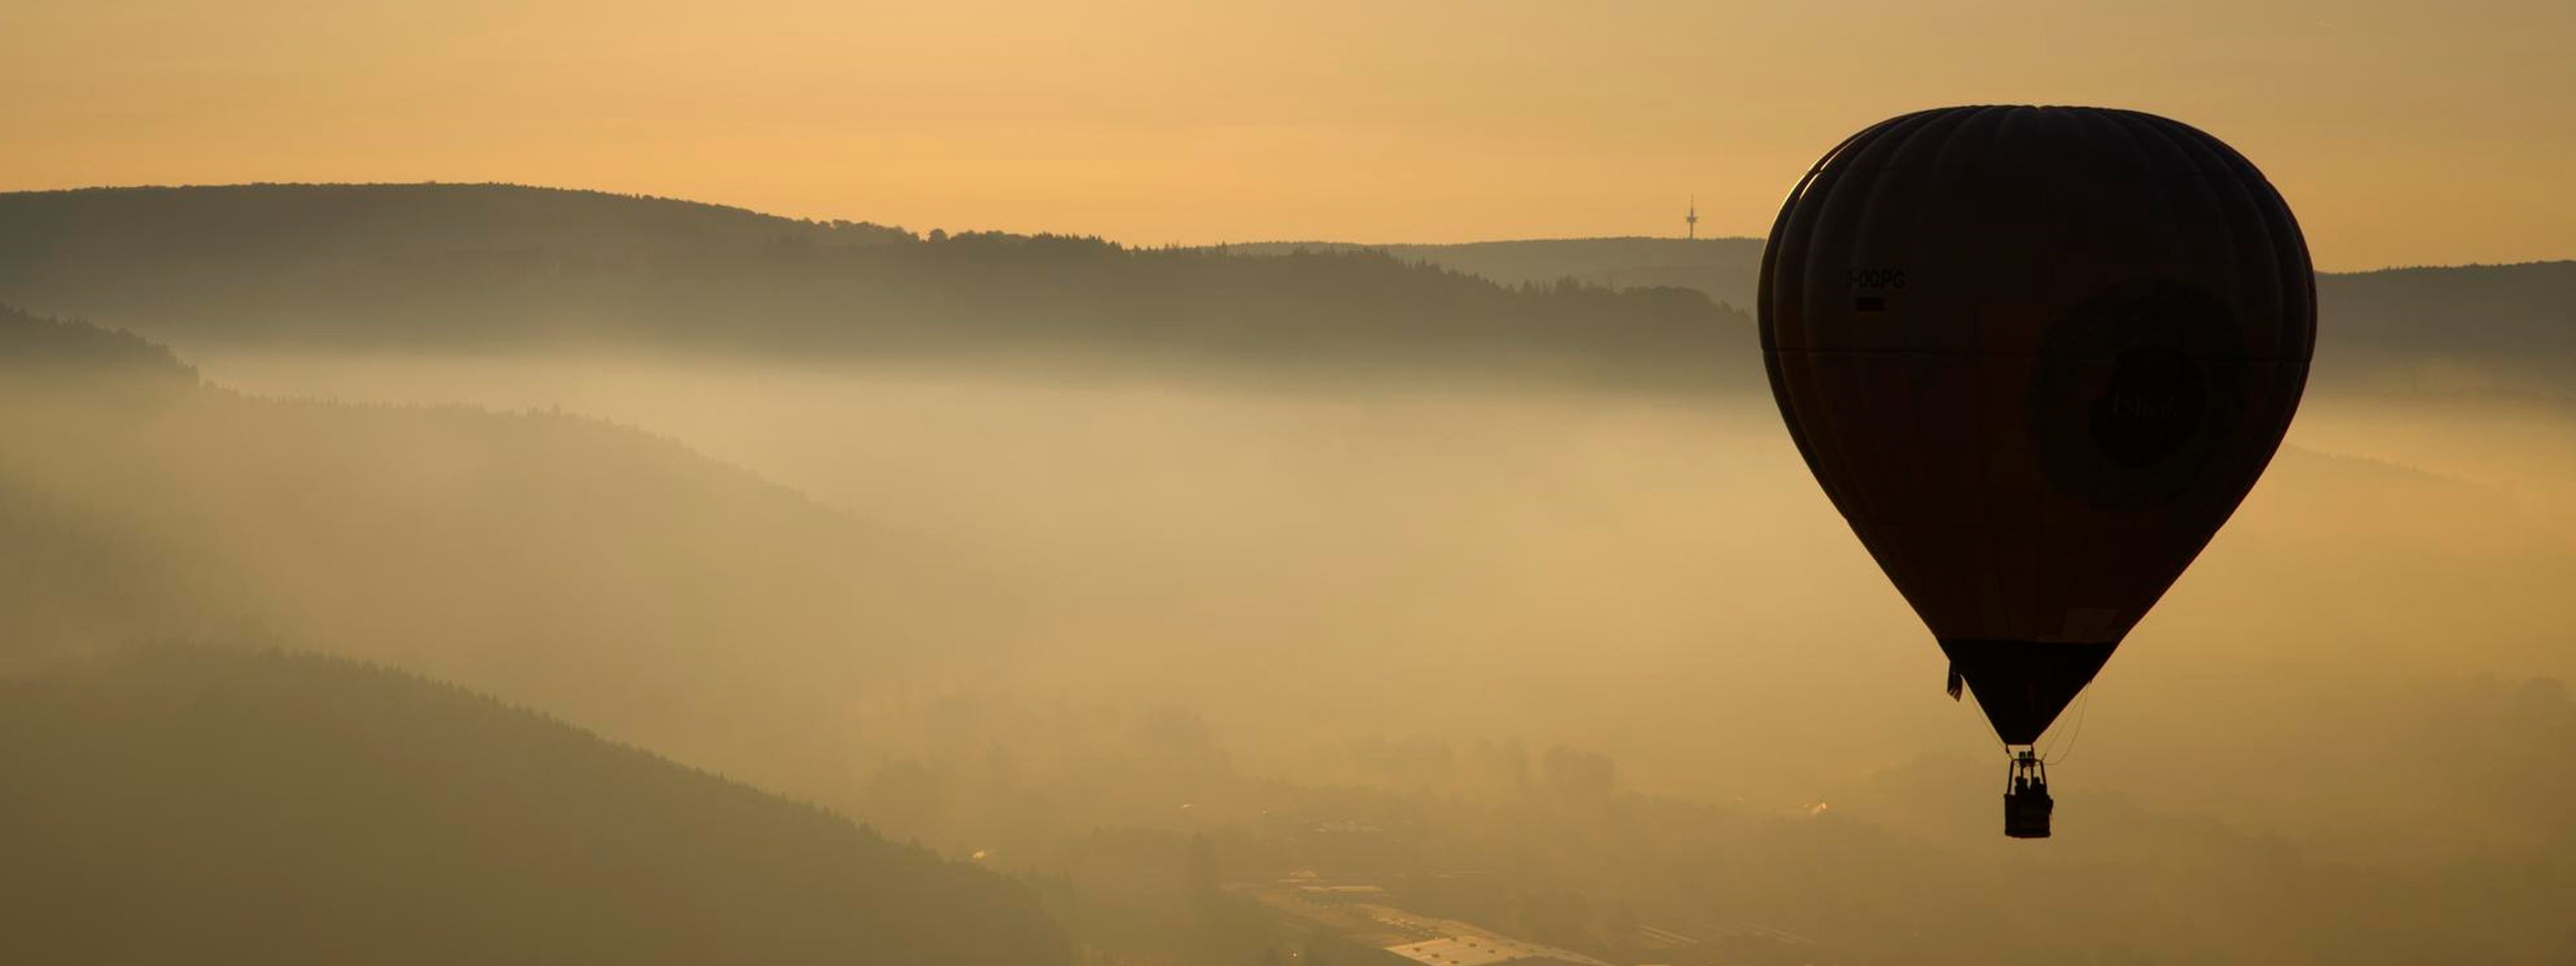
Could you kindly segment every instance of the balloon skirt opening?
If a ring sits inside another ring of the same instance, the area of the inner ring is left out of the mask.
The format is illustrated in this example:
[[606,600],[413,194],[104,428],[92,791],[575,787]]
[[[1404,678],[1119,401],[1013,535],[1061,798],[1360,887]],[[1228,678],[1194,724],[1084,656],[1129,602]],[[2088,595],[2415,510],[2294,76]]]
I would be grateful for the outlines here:
[[1999,739],[2009,746],[2033,745],[2047,728],[2104,666],[2117,644],[1958,639],[1943,639],[1940,643],[1959,676],[1993,726]]

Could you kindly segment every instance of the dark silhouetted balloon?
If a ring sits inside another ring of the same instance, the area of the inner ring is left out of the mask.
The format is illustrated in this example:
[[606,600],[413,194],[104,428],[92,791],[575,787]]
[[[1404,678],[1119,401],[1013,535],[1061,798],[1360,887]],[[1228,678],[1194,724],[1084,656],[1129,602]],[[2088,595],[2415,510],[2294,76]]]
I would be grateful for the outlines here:
[[2163,117],[2112,109],[1990,106],[1939,109],[1898,116],[1862,131],[1828,153],[1789,196],[1768,239],[1758,308],[1769,379],[1793,438],[1830,499],[1931,630],[2005,743],[2033,744],[2237,507],[2281,443],[2305,384],[2315,325],[2313,274],[2304,241],[2284,200],[2250,162],[2210,135]]

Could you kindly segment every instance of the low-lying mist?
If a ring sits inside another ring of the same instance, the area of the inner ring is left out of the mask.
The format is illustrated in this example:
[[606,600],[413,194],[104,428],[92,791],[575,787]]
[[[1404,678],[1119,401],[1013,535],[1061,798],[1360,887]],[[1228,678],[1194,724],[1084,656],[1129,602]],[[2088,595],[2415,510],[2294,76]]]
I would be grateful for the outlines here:
[[[996,648],[954,648],[936,672],[858,684],[844,708],[866,766],[1082,740],[1064,715],[1159,708],[1200,719],[1236,769],[1304,781],[1440,784],[1444,764],[1352,749],[1515,740],[1608,754],[1622,786],[1771,809],[1805,808],[1870,775],[1937,753],[1982,781],[1991,738],[1972,708],[1942,700],[1939,652],[1813,485],[1760,390],[1695,396],[1187,378],[1109,369],[1008,371],[730,364],[664,359],[221,355],[201,360],[209,380],[256,394],[578,412],[637,427],[762,475],[964,566],[966,588],[904,621],[935,652],[946,606]],[[2486,839],[2413,820],[2440,797],[2378,767],[2385,714],[2416,688],[2570,675],[2576,535],[2562,498],[2576,479],[2576,411],[2544,399],[2313,397],[2269,476],[2052,738],[2083,754],[2058,776],[2062,788],[2117,790],[2150,807],[2207,813],[2360,857],[2415,856]],[[2502,839],[2539,830],[2488,825]]]
[[[1046,911],[1018,947],[1059,955],[1049,922],[1112,962],[1257,961],[1284,948],[1339,961],[1249,898],[1295,872],[1392,889],[1404,907],[1626,962],[2059,962],[2071,956],[2414,961],[2471,950],[2540,961],[2569,946],[2551,911],[2576,883],[2576,705],[2568,698],[2576,533],[2566,513],[2576,409],[2535,396],[2317,391],[2263,484],[2041,747],[2055,760],[2059,839],[2037,846],[1996,836],[1994,739],[1972,705],[1943,700],[1940,653],[1808,477],[1759,383],[1714,376],[1705,390],[1570,388],[1024,358],[1014,365],[767,364],[674,357],[181,353],[195,370],[131,337],[15,318],[37,351],[0,386],[0,611],[12,632],[0,656],[45,702],[25,727],[104,727],[154,762],[192,760],[166,736],[208,728],[153,694],[255,708],[267,693],[354,732],[347,744],[222,748],[242,768],[296,770],[322,757],[397,754],[471,720],[542,738],[573,769],[601,752],[531,716],[504,719],[452,695],[357,709],[332,695],[356,672],[243,657],[85,661],[139,639],[326,652],[444,681],[858,820],[1015,879]],[[102,792],[60,777],[47,814],[84,817]],[[625,771],[615,787],[714,795],[686,777]],[[462,774],[509,766],[464,743],[437,749]],[[596,839],[565,861],[615,868],[618,844]],[[793,879],[805,865],[764,865],[744,882]],[[112,846],[116,822],[61,819]],[[383,694],[417,695],[433,685],[378,676]],[[1010,889],[956,908],[1020,909]],[[60,776],[107,775],[94,762],[61,760]],[[2004,936],[1982,926],[2006,915],[2034,919]]]

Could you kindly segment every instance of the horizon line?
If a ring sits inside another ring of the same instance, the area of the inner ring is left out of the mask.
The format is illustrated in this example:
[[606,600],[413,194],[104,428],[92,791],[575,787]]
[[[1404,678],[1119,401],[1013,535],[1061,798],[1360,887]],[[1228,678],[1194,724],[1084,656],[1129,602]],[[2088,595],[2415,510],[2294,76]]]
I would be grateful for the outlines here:
[[[705,207],[805,224],[842,224],[867,225],[901,231],[921,237],[935,230],[949,234],[992,233],[1030,237],[1047,236],[1097,239],[1132,249],[1174,248],[1207,249],[1241,246],[1312,245],[1372,249],[1601,241],[1655,241],[1687,244],[1766,243],[1764,236],[1720,235],[1698,238],[1637,234],[1518,236],[1440,241],[1346,241],[1312,238],[1281,238],[1202,242],[1141,242],[1094,233],[934,227],[916,230],[901,225],[838,217],[804,217],[761,210],[736,204],[649,193],[495,180],[459,181],[422,180],[418,181],[266,181],[191,183],[100,184],[57,187],[0,189],[0,195],[72,194],[85,192],[214,190],[256,188],[418,188],[433,187],[494,188],[591,195]],[[2563,257],[2536,257],[2519,261],[2391,264],[2359,269],[2314,269],[2318,275],[2355,275],[2426,269],[2504,268],[2576,262],[2576,253]]]

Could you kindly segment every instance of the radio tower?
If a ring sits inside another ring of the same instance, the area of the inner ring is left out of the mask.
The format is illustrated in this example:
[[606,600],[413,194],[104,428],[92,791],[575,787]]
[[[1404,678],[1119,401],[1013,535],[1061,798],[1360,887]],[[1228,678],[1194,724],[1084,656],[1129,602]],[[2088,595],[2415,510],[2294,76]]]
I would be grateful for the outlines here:
[[1699,219],[1696,214],[1695,195],[1691,197],[1689,208],[1685,218],[1686,226],[1686,240],[1695,240],[1696,223]]

